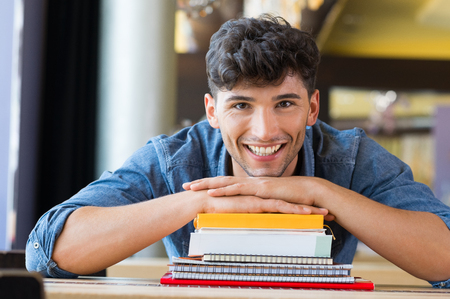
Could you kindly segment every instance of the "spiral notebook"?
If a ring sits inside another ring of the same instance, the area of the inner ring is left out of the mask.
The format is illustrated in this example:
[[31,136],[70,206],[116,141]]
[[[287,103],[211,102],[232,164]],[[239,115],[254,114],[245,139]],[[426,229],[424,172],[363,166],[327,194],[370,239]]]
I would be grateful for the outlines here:
[[[207,262],[228,262],[251,263],[257,263],[280,264],[310,264],[329,265],[333,264],[333,259],[330,257],[309,257],[297,256],[275,255],[254,255],[246,254],[248,255],[240,254],[222,254],[206,253],[202,256],[200,256],[185,258],[177,258],[180,259],[191,259],[201,260]],[[180,262],[179,260],[176,262]]]
[[207,262],[191,259],[173,257],[172,260],[173,264],[169,265],[169,271],[181,272],[200,273],[233,274],[254,274],[277,275],[319,276],[349,276],[352,268],[352,264],[333,264],[329,265],[307,264],[283,264],[261,263],[244,263],[222,262]]
[[293,288],[307,288],[330,289],[341,289],[364,290],[374,290],[374,284],[370,281],[352,277],[353,281],[350,280],[347,282],[328,281],[316,279],[313,281],[309,278],[311,280],[297,281],[254,281],[230,280],[228,276],[225,280],[219,279],[215,276],[214,277],[210,276],[209,279],[200,278],[198,279],[190,279],[174,278],[172,273],[168,272],[160,280],[160,284],[171,285],[197,285],[220,286],[229,286],[252,287],[270,287]]

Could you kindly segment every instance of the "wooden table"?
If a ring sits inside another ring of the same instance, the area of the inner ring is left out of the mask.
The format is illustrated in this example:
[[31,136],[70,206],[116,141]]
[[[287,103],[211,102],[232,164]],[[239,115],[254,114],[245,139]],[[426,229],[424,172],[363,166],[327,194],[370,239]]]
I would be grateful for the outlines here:
[[374,291],[315,290],[307,289],[271,288],[248,288],[226,287],[182,287],[160,286],[158,280],[150,279],[100,278],[83,278],[79,279],[68,280],[58,279],[44,279],[44,288],[47,299],[90,299],[113,298],[119,299],[124,298],[210,298],[218,299],[233,298],[328,298],[344,298],[353,299],[360,298],[364,299],[375,298],[393,298],[397,299],[402,298],[413,298],[417,299],[426,298],[450,298],[450,290],[446,289],[434,289],[430,287],[387,286],[377,285]]

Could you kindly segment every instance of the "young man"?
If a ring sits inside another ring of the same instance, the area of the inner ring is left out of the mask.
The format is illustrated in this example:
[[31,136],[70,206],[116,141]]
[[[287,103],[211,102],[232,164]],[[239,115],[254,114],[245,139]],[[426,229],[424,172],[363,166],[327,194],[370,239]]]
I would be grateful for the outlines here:
[[160,136],[153,138],[114,173],[108,172],[67,201],[50,210],[39,221],[31,233],[27,246],[27,267],[46,276],[67,277],[96,272],[118,262],[162,238],[169,256],[187,256],[193,217],[202,212],[273,212],[324,215],[337,239],[333,242],[332,255],[336,262],[351,263],[359,239],[381,255],[417,277],[431,281],[438,287],[450,287],[450,209],[435,198],[429,188],[414,181],[409,167],[387,152],[358,129],[338,131],[318,120],[319,93],[314,87],[319,55],[316,45],[309,34],[293,28],[279,18],[264,17],[259,19],[243,19],[228,21],[212,38],[207,58],[207,70],[211,92],[204,97],[208,121],[201,122],[170,137]]

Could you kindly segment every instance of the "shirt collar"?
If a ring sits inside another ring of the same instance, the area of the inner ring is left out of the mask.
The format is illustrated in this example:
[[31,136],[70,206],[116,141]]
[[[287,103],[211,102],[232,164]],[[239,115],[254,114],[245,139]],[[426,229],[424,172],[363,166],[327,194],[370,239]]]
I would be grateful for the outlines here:
[[217,176],[228,176],[232,175],[231,164],[231,157],[228,153],[224,144],[223,144],[220,155],[218,167],[217,172]]
[[299,153],[298,159],[298,163],[300,163],[299,174],[297,175],[304,176],[314,176],[315,170],[314,157],[314,153],[312,143],[312,128],[309,126],[307,126],[306,129],[304,142],[302,147]]

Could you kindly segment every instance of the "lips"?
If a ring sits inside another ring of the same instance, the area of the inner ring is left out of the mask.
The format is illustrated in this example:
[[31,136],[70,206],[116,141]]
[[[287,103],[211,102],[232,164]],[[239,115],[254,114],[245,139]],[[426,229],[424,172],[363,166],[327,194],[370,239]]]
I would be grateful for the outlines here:
[[274,154],[280,149],[281,145],[279,145],[268,147],[261,147],[249,145],[247,145],[247,146],[252,153],[258,156],[269,156]]

